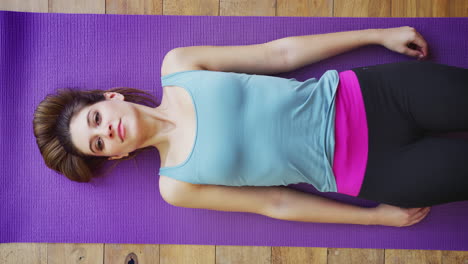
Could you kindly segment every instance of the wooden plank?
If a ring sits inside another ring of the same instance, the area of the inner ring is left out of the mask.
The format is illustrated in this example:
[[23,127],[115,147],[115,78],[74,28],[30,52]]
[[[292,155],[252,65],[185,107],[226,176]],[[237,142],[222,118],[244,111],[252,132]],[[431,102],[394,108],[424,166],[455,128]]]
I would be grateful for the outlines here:
[[146,263],[159,264],[159,245],[137,244],[104,244],[104,264],[123,263],[132,263],[136,264],[141,263]]
[[105,14],[105,0],[49,0],[49,13],[82,13],[101,14]]
[[304,263],[311,264],[327,264],[327,256],[328,248],[318,248],[296,247],[272,247],[272,264],[300,264]]
[[434,264],[441,264],[442,255],[442,251],[438,250],[399,250],[385,249],[385,264],[402,264],[406,263],[417,264],[425,264],[429,263]]
[[[352,264],[359,264],[363,263],[370,264],[387,264],[385,260],[385,253],[384,249],[361,249],[339,248],[329,248],[328,259],[328,264],[339,264],[343,263]],[[406,263],[411,263],[410,261]]]
[[468,0],[450,0],[449,3],[449,10],[447,16],[450,17],[468,17]]
[[271,264],[271,247],[259,246],[216,246],[216,264],[229,264],[233,263],[240,264],[248,264],[252,263],[265,264]]
[[22,1],[16,0],[4,0],[0,1],[0,10],[9,11],[30,12],[48,12],[48,0],[20,0]]
[[468,264],[468,251],[442,251],[442,259],[441,263],[444,264]]
[[129,1],[125,0],[106,0],[106,14],[129,14],[162,15],[162,0],[133,0]]
[[288,16],[311,17],[329,17],[333,16],[333,0],[281,0],[277,0],[277,9],[276,16]]
[[453,4],[453,1],[445,0],[432,0],[431,11],[430,15],[427,16],[434,17],[445,17],[449,16],[450,8],[449,10],[450,4],[451,1]]
[[253,1],[249,0],[219,0],[220,12],[220,16],[276,16],[276,0],[257,0]]
[[468,0],[392,0],[392,8],[391,12],[393,17],[468,17]]
[[92,244],[76,243],[72,244],[58,243],[49,243],[47,247],[47,258],[48,264],[72,264],[76,263],[85,264],[102,264],[104,259],[103,256],[103,252],[104,244]]
[[391,13],[390,10],[391,0],[334,0],[334,16],[337,17],[389,17]]
[[163,2],[163,15],[188,15],[209,16],[217,16],[219,13],[219,4],[218,0],[167,0]]
[[419,2],[421,1],[415,0],[392,0],[391,13],[392,17],[415,17],[419,15],[420,16],[429,16],[426,14],[430,13],[431,5],[432,0],[424,0],[424,3]]
[[5,264],[47,264],[47,244],[43,243],[5,243],[0,245],[0,263]]
[[215,246],[203,245],[164,245],[160,244],[160,264],[184,264],[188,263],[193,264],[215,264]]

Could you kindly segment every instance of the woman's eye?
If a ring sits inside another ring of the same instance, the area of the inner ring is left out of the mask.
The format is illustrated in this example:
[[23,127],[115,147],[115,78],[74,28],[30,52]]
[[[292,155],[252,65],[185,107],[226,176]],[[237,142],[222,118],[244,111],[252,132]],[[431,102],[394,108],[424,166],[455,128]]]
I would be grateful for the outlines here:
[[100,151],[104,150],[103,149],[103,143],[101,138],[98,138],[97,143],[97,149]]
[[100,116],[98,111],[97,113],[96,111],[95,120],[96,124],[99,125]]

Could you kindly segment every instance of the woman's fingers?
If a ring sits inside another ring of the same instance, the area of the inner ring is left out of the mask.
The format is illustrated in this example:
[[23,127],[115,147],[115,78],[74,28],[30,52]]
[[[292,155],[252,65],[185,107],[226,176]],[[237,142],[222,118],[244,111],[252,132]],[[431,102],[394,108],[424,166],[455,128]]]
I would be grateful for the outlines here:
[[405,49],[403,51],[404,54],[410,56],[417,57],[420,59],[427,57],[428,53],[428,45],[426,41],[423,37],[417,30],[413,28],[409,28],[409,33],[407,30],[408,37]]
[[431,209],[427,207],[425,208],[424,208],[414,215],[414,218],[415,220],[424,218],[429,212],[430,210]]
[[408,45],[407,47],[403,53],[406,55],[414,57],[420,57],[420,54],[422,58],[423,54],[422,56],[421,52],[418,51],[409,47]]
[[413,217],[418,213],[422,211],[426,208],[428,207],[422,207],[420,208],[411,208],[407,209],[409,214],[410,214],[410,217]]
[[416,219],[415,219],[409,223],[409,225],[413,225],[420,222],[422,220],[427,216],[428,212],[426,212],[426,213],[422,215]]
[[410,218],[415,219],[417,219],[421,217],[422,216],[423,216],[429,212],[430,208],[428,207],[423,207],[425,208],[421,208],[415,212],[415,214]]
[[426,40],[424,39],[422,35],[418,33],[419,39],[418,37],[418,41],[420,41],[420,44],[417,44],[421,47],[423,54],[424,57],[427,57],[428,53],[428,45]]
[[[412,215],[407,225],[405,226],[409,226],[417,223],[424,219],[430,211],[430,207],[426,207],[422,208],[414,208],[409,210],[413,210],[414,213],[415,211],[414,215]],[[415,209],[417,210],[414,210]]]

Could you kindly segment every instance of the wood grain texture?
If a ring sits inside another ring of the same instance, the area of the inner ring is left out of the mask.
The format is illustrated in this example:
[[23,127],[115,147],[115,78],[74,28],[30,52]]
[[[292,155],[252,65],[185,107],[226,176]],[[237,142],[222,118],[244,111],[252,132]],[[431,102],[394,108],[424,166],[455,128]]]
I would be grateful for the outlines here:
[[102,264],[104,260],[103,255],[104,248],[104,244],[99,244],[69,243],[48,243],[47,246],[47,264],[73,264],[77,263],[84,264]]
[[105,14],[105,0],[49,0],[49,13],[82,13],[101,14]]
[[44,13],[48,12],[48,0],[20,0],[22,1],[16,0],[4,0],[0,1],[0,10],[10,11],[31,12],[44,12]]
[[[328,264],[339,264],[343,263],[352,264],[359,264],[363,263],[370,264],[385,264],[385,253],[384,249],[357,249],[335,248],[330,248],[328,256]],[[411,263],[410,261],[406,263]]]
[[424,3],[418,0],[393,0],[392,5],[391,12],[393,17],[428,17],[432,16],[432,8],[433,0],[423,0]]
[[271,247],[253,246],[216,246],[216,264],[248,264],[252,263],[261,264],[271,264]]
[[106,0],[105,2],[106,10],[106,14],[132,14],[137,15],[135,14],[148,15],[162,15],[162,0],[134,0],[130,1],[126,0]]
[[126,264],[133,260],[134,264],[144,263],[159,264],[159,245],[141,244],[104,244],[104,263],[124,263]]
[[3,264],[47,264],[47,243],[8,243],[6,244],[0,244],[0,263]]
[[442,264],[450,264],[454,263],[461,264],[468,264],[468,251],[442,251]]
[[442,258],[442,251],[438,250],[431,251],[427,250],[397,250],[387,249],[385,252],[385,264],[402,264],[406,263],[417,264],[425,264],[429,263],[434,264],[441,264]]
[[276,0],[257,0],[253,1],[249,0],[219,0],[220,8],[220,16],[276,16]]
[[201,245],[160,245],[160,264],[184,264],[188,263],[195,264],[215,264],[215,246]]
[[327,256],[328,252],[327,248],[288,247],[272,247],[272,264],[300,264],[304,263],[311,264],[327,264]]
[[334,16],[337,17],[390,17],[391,13],[391,0],[334,0]]
[[163,15],[186,15],[209,16],[217,16],[219,13],[219,4],[218,0],[171,0],[169,1],[167,0],[163,2]]
[[392,17],[468,17],[468,0],[392,0],[392,6],[391,11]]
[[295,17],[293,16],[304,17],[329,17],[333,16],[333,0],[277,0],[277,9],[276,16],[288,16]]
[[[468,17],[468,0],[450,0],[449,8],[448,7],[449,11],[447,17]],[[468,263],[464,263],[464,264],[468,264]]]

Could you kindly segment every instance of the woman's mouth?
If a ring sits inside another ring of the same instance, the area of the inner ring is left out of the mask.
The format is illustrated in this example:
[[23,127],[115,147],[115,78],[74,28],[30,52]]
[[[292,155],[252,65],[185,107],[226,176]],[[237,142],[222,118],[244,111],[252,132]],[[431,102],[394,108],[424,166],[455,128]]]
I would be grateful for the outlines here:
[[123,143],[125,135],[125,130],[123,125],[122,124],[121,119],[118,126],[118,130],[119,136],[121,139]]

